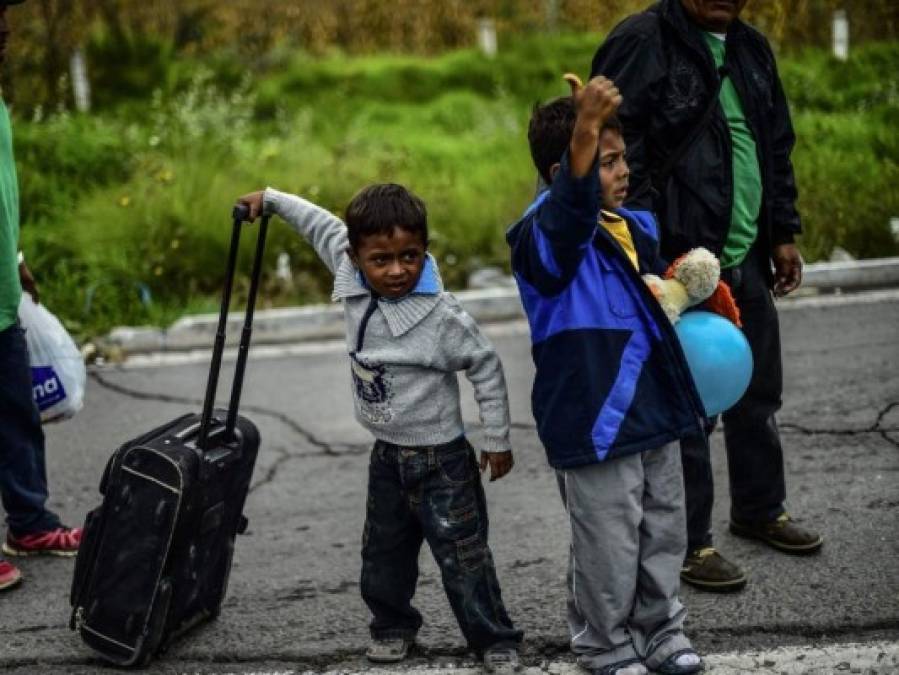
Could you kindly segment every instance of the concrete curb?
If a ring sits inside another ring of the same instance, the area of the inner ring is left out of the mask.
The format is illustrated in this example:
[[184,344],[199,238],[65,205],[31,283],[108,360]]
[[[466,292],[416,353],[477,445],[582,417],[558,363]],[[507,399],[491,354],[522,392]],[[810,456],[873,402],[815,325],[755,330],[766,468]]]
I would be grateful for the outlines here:
[[862,288],[892,287],[899,286],[899,257],[884,258],[839,262],[827,262],[808,264],[804,270],[803,287],[813,288],[824,292],[832,292],[838,290],[856,290]]
[[[257,310],[254,315],[253,345],[319,340],[344,336],[343,310],[338,304],[321,305],[265,310]],[[111,331],[104,341],[120,349],[126,354],[187,350],[212,345],[218,321],[218,313],[183,317],[166,329],[147,327],[120,327]],[[488,323],[523,318],[523,313],[516,288],[498,288],[464,291],[454,293],[468,312],[479,322]],[[229,313],[226,331],[228,345],[237,345],[243,323],[243,311]]]
[[[342,337],[344,330],[341,306],[331,304],[264,310],[255,312],[253,344],[276,344]],[[181,351],[210,346],[213,342],[218,318],[217,313],[182,317],[166,329],[147,327],[119,327],[110,332],[103,342],[120,350],[126,355],[153,352]],[[796,297],[805,297],[819,293],[890,287],[899,287],[899,257],[858,261],[816,263],[805,266],[803,285]],[[485,289],[460,291],[453,294],[479,324],[521,319],[523,315],[517,289],[511,285]],[[227,319],[228,345],[234,345],[238,341],[243,319],[243,312],[232,312]]]

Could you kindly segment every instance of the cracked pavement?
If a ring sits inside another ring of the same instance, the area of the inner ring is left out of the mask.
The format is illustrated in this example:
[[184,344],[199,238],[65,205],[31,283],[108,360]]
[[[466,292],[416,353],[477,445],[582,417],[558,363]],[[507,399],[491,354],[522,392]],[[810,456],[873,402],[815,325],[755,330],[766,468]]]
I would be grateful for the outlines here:
[[[790,513],[826,535],[822,554],[809,558],[790,557],[727,534],[728,494],[722,433],[713,434],[717,500],[713,523],[718,548],[745,568],[751,580],[743,593],[720,596],[684,589],[689,634],[701,651],[716,652],[838,642],[899,639],[899,309],[899,295],[879,302],[829,304],[781,312],[786,392],[779,420],[785,449]],[[263,440],[247,506],[250,531],[238,539],[228,595],[220,618],[175,644],[150,672],[206,672],[341,668],[361,669],[368,614],[357,589],[369,437],[353,420],[345,355],[335,350],[314,354],[249,359],[241,412],[258,423]],[[491,518],[491,542],[504,595],[513,619],[526,630],[525,663],[535,666],[567,653],[564,608],[568,530],[554,481],[534,431],[529,405],[532,370],[527,335],[505,330],[493,338],[503,360],[510,388],[516,465],[509,477],[486,486]],[[206,362],[136,369],[107,367],[91,373],[85,409],[68,423],[47,427],[51,506],[73,524],[98,503],[97,482],[111,450],[127,439],[202,403]],[[96,673],[104,670],[67,626],[71,560],[19,558],[26,580],[20,589],[0,595],[0,664],[15,672]],[[424,550],[416,603],[425,616],[420,664],[465,664],[465,650],[428,551]],[[464,414],[477,446],[477,413],[468,385],[463,383]],[[231,363],[225,362],[218,399],[227,402]]]

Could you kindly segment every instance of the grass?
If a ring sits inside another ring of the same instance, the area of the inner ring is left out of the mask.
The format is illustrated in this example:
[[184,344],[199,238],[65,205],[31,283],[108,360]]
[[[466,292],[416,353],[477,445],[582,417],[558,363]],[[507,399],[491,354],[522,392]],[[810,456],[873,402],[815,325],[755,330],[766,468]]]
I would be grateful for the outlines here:
[[[58,114],[39,119],[17,119],[14,124],[22,197],[23,243],[48,305],[82,338],[99,334],[118,324],[168,324],[183,313],[214,307],[222,278],[231,204],[238,195],[270,185],[304,195],[339,214],[359,187],[378,180],[409,184],[428,204],[435,254],[450,288],[463,288],[471,271],[483,265],[508,266],[503,230],[516,219],[533,195],[534,177],[524,137],[532,102],[567,91],[559,76],[565,70],[584,73],[600,36],[584,34],[523,40],[504,46],[494,61],[468,49],[434,58],[379,56],[351,58],[339,54],[318,61],[297,53],[234,84],[233,64],[219,60],[178,63],[179,76],[143,101],[109,105],[93,115]],[[898,46],[876,44],[857,48],[849,65],[836,63],[823,52],[808,51],[779,60],[799,139],[794,157],[806,232],[800,243],[807,261],[826,258],[837,245],[862,258],[899,254],[886,223],[899,212],[899,143]],[[327,299],[331,285],[325,269],[295,233],[279,222],[271,231],[260,305],[279,306]],[[235,307],[245,296],[253,237],[244,237]],[[275,261],[281,253],[290,256],[291,282],[275,279]],[[232,84],[223,90],[221,67]]]

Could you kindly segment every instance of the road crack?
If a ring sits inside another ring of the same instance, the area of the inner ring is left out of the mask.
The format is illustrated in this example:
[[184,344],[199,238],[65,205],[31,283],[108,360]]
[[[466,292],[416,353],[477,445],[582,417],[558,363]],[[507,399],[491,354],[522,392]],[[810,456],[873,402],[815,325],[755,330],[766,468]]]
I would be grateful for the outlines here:
[[899,427],[883,426],[884,420],[891,411],[899,407],[899,402],[892,402],[885,405],[879,412],[875,420],[869,427],[852,429],[813,428],[795,423],[787,423],[779,424],[779,429],[808,436],[820,435],[853,436],[871,434],[878,434],[888,443],[899,449],[899,440],[889,435],[899,432]]
[[[796,423],[790,422],[778,423],[778,428],[782,431],[809,436],[823,435],[842,436],[854,436],[870,434],[875,434],[879,435],[890,444],[899,448],[899,440],[889,435],[899,433],[899,427],[893,426],[883,426],[884,419],[893,410],[899,407],[899,402],[892,402],[885,405],[879,412],[874,423],[868,427],[843,429],[810,427]],[[529,423],[512,422],[509,427],[516,430],[535,431],[537,426]],[[714,431],[721,433],[722,425],[717,423]],[[479,426],[473,426],[472,429],[479,429]]]
[[[296,459],[306,459],[314,457],[338,457],[362,455],[368,451],[369,445],[342,443],[328,443],[322,440],[284,413],[253,405],[241,405],[241,411],[274,419],[280,422],[302,439],[308,445],[318,450],[311,452],[291,452],[283,447],[273,448],[278,456],[263,476],[250,487],[251,492],[273,481],[281,467],[287,462]],[[109,390],[136,400],[144,400],[185,405],[198,410],[202,409],[203,401],[199,399],[160,393],[143,391],[112,382],[97,371],[92,369],[88,375],[101,386]]]

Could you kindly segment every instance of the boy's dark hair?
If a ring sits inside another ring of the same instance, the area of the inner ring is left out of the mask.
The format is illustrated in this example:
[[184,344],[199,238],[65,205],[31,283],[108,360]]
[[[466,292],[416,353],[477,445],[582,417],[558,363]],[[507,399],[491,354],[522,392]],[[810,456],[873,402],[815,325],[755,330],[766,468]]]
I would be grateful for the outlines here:
[[424,245],[428,244],[427,214],[424,202],[405,187],[394,183],[372,184],[362,189],[353,197],[346,210],[346,221],[350,246],[355,252],[363,237],[380,234],[390,234],[396,226],[408,232],[420,234]]
[[[544,104],[535,104],[528,127],[528,138],[532,159],[540,175],[547,184],[551,183],[550,170],[553,164],[559,163],[570,143],[577,115],[573,98],[569,95],[557,98]],[[621,123],[615,115],[606,120],[602,131],[609,129],[621,133],[622,129]]]

